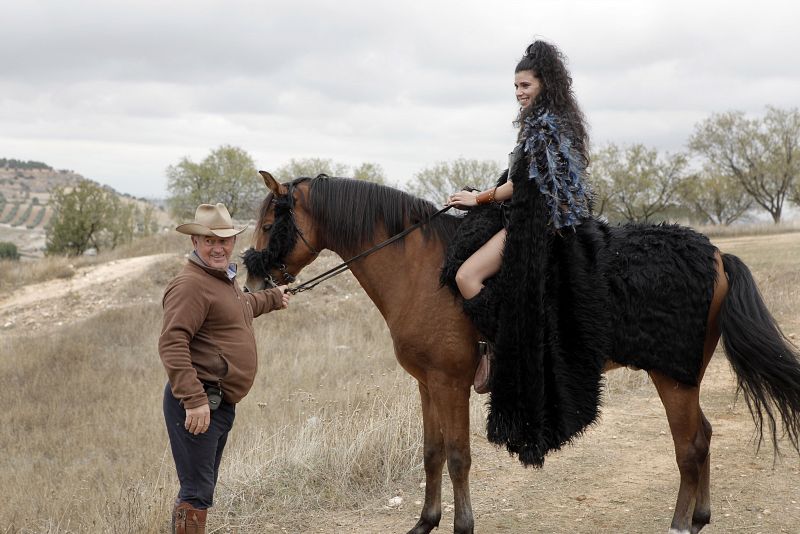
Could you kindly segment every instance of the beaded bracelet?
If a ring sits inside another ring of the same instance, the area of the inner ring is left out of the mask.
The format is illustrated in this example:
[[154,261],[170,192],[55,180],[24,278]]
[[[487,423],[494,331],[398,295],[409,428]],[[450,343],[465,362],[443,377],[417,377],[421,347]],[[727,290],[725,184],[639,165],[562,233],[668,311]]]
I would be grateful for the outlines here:
[[492,203],[496,203],[495,196],[497,187],[493,188],[493,189],[482,192],[476,196],[476,201],[477,205],[483,205]]

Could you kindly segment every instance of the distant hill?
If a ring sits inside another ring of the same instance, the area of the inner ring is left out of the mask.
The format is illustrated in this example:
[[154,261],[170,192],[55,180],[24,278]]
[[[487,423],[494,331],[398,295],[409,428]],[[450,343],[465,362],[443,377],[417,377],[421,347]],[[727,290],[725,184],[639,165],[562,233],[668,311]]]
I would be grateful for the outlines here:
[[[42,162],[0,158],[0,241],[9,241],[15,243],[24,256],[42,256],[45,240],[45,228],[53,214],[50,204],[50,192],[56,187],[70,187],[85,177],[71,170],[57,170]],[[169,216],[163,207],[144,199],[138,199],[126,194],[117,193],[124,201],[136,203],[142,209],[147,206],[154,206],[159,225],[166,226],[170,224]],[[108,189],[113,191],[113,187],[103,186]]]
[[28,160],[28,161],[17,160],[15,159],[0,158],[0,167],[3,167],[17,169],[43,169],[52,170],[52,168],[46,164],[41,162]]

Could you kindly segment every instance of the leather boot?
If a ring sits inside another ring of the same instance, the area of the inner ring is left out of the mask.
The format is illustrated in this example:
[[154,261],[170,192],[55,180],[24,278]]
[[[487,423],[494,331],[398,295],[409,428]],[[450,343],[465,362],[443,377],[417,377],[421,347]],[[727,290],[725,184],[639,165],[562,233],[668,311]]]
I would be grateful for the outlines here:
[[491,342],[496,334],[498,325],[497,320],[497,304],[496,299],[489,288],[485,287],[474,297],[463,301],[463,309],[482,336],[489,341],[479,341],[478,348],[480,359],[473,382],[473,387],[477,394],[489,393],[491,386],[491,373],[492,351]]
[[481,394],[488,393],[491,389],[491,367],[493,355],[491,346],[488,342],[482,341],[478,341],[478,351],[480,356],[480,360],[474,378],[473,387],[476,393]]
[[196,509],[189,503],[182,502],[175,505],[173,512],[173,534],[206,534],[206,526],[207,510],[202,510]]

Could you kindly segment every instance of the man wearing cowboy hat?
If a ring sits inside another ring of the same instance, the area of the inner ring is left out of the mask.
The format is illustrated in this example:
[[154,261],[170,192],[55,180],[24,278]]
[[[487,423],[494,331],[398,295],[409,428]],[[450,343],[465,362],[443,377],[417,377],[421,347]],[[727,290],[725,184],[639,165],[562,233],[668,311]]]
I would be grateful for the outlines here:
[[163,325],[159,341],[159,354],[169,378],[164,393],[163,409],[169,438],[180,484],[180,488],[173,512],[173,534],[205,534],[207,508],[211,507],[221,457],[235,414],[235,406],[249,391],[254,381],[257,365],[256,343],[252,326],[253,317],[288,307],[288,295],[283,286],[253,293],[243,293],[236,282],[236,264],[230,262],[237,236],[247,227],[235,228],[226,206],[203,204],[197,208],[194,222],[177,226],[177,231],[191,236],[194,249],[182,271],[168,284],[163,297]]

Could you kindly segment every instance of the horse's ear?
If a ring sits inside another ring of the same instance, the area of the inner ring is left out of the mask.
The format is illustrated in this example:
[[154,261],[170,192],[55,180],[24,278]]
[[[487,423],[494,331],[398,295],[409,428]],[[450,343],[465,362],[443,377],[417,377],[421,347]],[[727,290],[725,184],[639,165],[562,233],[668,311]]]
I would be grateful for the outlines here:
[[278,183],[270,173],[266,171],[258,171],[262,177],[268,189],[276,196],[284,196],[289,192],[285,185]]

